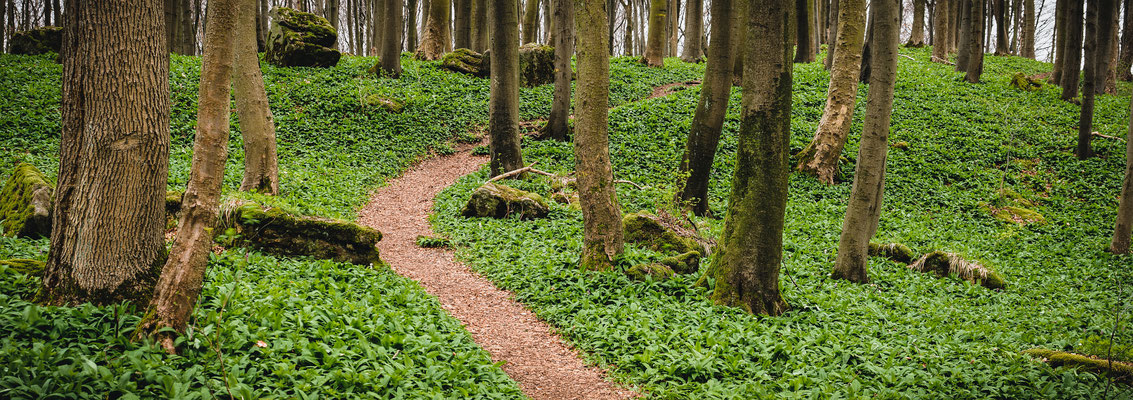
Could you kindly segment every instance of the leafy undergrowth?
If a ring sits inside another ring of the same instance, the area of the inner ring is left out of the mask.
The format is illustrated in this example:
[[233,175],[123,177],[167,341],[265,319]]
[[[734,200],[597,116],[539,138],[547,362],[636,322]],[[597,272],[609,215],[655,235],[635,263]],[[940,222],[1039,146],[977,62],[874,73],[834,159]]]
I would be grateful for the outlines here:
[[[930,49],[901,49],[914,60],[901,57],[890,142],[908,142],[907,149],[890,148],[885,200],[877,241],[905,243],[920,253],[943,249],[993,267],[1007,279],[1007,289],[994,291],[953,279],[938,279],[874,257],[870,261],[871,284],[856,285],[827,278],[833,262],[858,146],[856,133],[847,146],[846,181],[827,187],[806,176],[792,174],[784,240],[785,258],[780,285],[793,310],[782,317],[759,317],[712,305],[703,289],[691,289],[695,274],[663,282],[634,282],[618,273],[581,272],[576,268],[581,244],[581,213],[556,205],[548,219],[529,221],[461,218],[458,213],[471,190],[486,179],[485,171],[470,175],[438,195],[435,222],[437,232],[451,238],[468,265],[515,295],[621,381],[638,385],[654,398],[1099,398],[1107,382],[1101,377],[1072,369],[1054,369],[1019,352],[1035,347],[1089,352],[1095,337],[1111,337],[1116,309],[1129,308],[1133,260],[1104,253],[1112,228],[1124,163],[1124,141],[1096,139],[1098,157],[1079,162],[1073,155],[1078,107],[1058,100],[1059,89],[1051,86],[1030,94],[1008,87],[1011,74],[1047,72],[1050,65],[1022,59],[988,56],[983,83],[967,84],[948,66],[928,62]],[[693,88],[666,97],[625,105],[610,112],[611,146],[615,177],[646,185],[645,191],[619,184],[619,200],[626,211],[655,208],[667,200],[700,90]],[[797,152],[809,141],[822,111],[828,76],[819,64],[796,65],[791,147]],[[711,182],[711,210],[722,217],[735,157],[739,89],[734,92]],[[1011,189],[1045,217],[1046,222],[1023,225],[996,219],[986,208],[1005,189]],[[1129,96],[1099,96],[1094,130],[1110,136],[1126,137]],[[525,160],[550,171],[571,171],[573,159],[570,143],[525,141]],[[661,255],[628,245],[625,266],[656,259]],[[508,184],[546,194],[551,186],[545,179]],[[1133,330],[1118,329],[1114,344],[1133,344]],[[718,236],[723,221],[704,219],[706,235]],[[865,92],[861,90],[853,131],[860,132]],[[1128,386],[1118,386],[1108,392],[1119,397],[1133,396]]]

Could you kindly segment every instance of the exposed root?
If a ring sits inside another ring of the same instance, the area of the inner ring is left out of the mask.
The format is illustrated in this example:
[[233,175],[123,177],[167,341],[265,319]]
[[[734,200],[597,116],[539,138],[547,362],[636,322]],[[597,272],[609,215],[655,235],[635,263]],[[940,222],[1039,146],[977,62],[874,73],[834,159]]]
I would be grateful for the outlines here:
[[964,259],[957,254],[934,251],[923,256],[907,267],[920,272],[931,273],[939,277],[955,276],[960,279],[992,289],[1002,289],[1006,286],[1004,279],[997,273],[982,265]]

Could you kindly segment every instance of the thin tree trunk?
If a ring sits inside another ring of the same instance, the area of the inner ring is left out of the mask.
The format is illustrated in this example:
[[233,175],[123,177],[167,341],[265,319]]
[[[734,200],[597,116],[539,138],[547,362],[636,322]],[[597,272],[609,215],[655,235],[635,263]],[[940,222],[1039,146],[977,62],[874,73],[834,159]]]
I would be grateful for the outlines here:
[[[10,9],[7,9],[8,1],[0,0],[0,53],[4,53],[8,52],[8,46],[6,40],[8,36],[8,28],[6,15],[7,16]],[[60,25],[62,25],[62,21],[60,21]]]
[[614,52],[614,41],[616,14],[615,3],[616,5],[616,0],[604,0],[606,5],[607,17],[608,45],[608,54],[612,55]]
[[1108,62],[1112,45],[1111,40],[1116,21],[1113,17],[1116,12],[1117,0],[1090,0],[1087,6],[1085,34],[1086,40],[1084,45],[1085,61],[1085,75],[1083,84],[1077,147],[1076,153],[1079,159],[1086,159],[1094,155],[1091,145],[1096,88],[1104,83],[1108,69]]
[[956,0],[960,5],[961,24],[959,33],[957,54],[955,66],[955,71],[960,72],[965,72],[969,65],[968,60],[971,55],[969,47],[972,42],[971,37],[973,20],[971,16],[972,4],[972,0]]
[[870,79],[871,69],[871,43],[874,35],[872,25],[874,17],[873,16],[873,8],[869,7],[866,23],[866,30],[864,43],[862,48],[859,77],[859,83],[868,83]]
[[934,31],[933,38],[933,55],[934,61],[947,62],[951,30],[949,13],[947,12],[951,9],[950,2],[956,0],[937,0],[934,11],[933,24]]
[[813,24],[810,23],[813,12],[813,0],[795,0],[795,26],[797,30],[796,49],[794,59],[794,63],[807,63],[814,62],[815,58],[814,52],[811,48],[812,42],[813,28]]
[[708,189],[711,170],[721,134],[724,119],[729,102],[735,53],[739,50],[739,31],[742,27],[738,13],[733,11],[733,0],[712,0],[710,12],[714,15],[711,24],[712,41],[709,50],[709,57],[703,82],[701,96],[691,126],[689,136],[678,176],[686,177],[679,200],[690,205],[694,214],[702,216],[709,214]]
[[869,240],[877,231],[884,189],[888,141],[895,84],[900,24],[896,10],[896,0],[874,0],[871,6],[876,8],[874,26],[876,38],[872,60],[873,64],[858,160],[848,205],[843,224],[836,261],[832,276],[860,283],[869,282],[867,267]]
[[[418,46],[418,25],[417,20],[418,16],[417,12],[418,4],[418,0],[407,0],[405,9],[406,13],[405,20],[406,49],[416,49]],[[477,27],[474,25],[473,32],[473,44],[477,38],[475,36]],[[485,1],[483,0],[472,0],[474,8],[476,3]],[[476,23],[476,16],[474,12],[472,16],[474,24]],[[475,12],[475,7],[473,10]]]
[[[679,31],[680,0],[670,0],[668,10],[668,23],[667,27],[668,31],[667,35],[668,45],[666,52],[666,57],[676,57],[678,53],[677,49],[679,41],[678,39]],[[610,19],[612,24],[613,18]]]
[[921,47],[925,45],[924,33],[925,29],[924,25],[925,13],[925,0],[913,0],[913,19],[910,37],[906,45],[910,47]]
[[539,4],[539,0],[527,0],[524,4],[523,29],[522,36],[522,44],[534,43],[537,37]]
[[[424,60],[436,60],[441,58],[445,53],[451,49],[451,34],[450,30],[451,10],[451,0],[429,0],[430,6],[424,34],[416,51],[416,58]],[[497,11],[493,11],[494,15],[500,15]],[[518,43],[518,36],[514,42]]]
[[1004,56],[1009,54],[1008,32],[1006,23],[1007,21],[1006,15],[1007,7],[1007,0],[990,0],[993,1],[994,18],[996,26],[996,36],[995,55]]
[[551,0],[555,33],[552,35],[554,39],[554,58],[555,78],[553,98],[547,126],[548,136],[555,140],[566,141],[569,135],[569,127],[568,120],[570,112],[572,71],[571,60],[574,50],[574,0]]
[[1120,51],[1117,64],[1118,76],[1122,81],[1133,81],[1133,73],[1131,73],[1131,67],[1133,67],[1133,0],[1124,0],[1124,12],[1120,42]]
[[1062,63],[1062,72],[1060,82],[1062,89],[1061,99],[1068,101],[1072,100],[1078,95],[1083,39],[1082,25],[1083,9],[1083,0],[1067,0],[1068,5],[1066,10],[1065,33],[1062,51],[1064,59]]
[[[1115,254],[1128,254],[1130,250],[1130,240],[1133,235],[1133,140],[1128,140],[1133,137],[1133,123],[1130,123],[1126,143],[1126,166],[1123,183],[1121,190],[1114,231],[1109,250]],[[1131,103],[1131,113],[1133,113],[1133,103]]]
[[651,0],[649,15],[648,42],[645,52],[644,60],[647,65],[658,67],[663,65],[663,56],[665,49],[665,34],[666,20],[668,12],[668,0]]
[[356,14],[356,7],[355,3],[359,0],[347,0],[346,31],[350,32],[349,39],[349,52],[355,55],[359,55],[357,43],[358,42]]
[[51,17],[52,16],[51,3],[49,0],[43,0],[43,20],[44,26],[52,26]]
[[740,47],[746,52],[742,104],[742,119],[731,196],[719,249],[710,267],[716,283],[711,297],[715,303],[740,308],[752,314],[780,315],[789,309],[779,290],[779,270],[783,258],[782,242],[788,187],[788,157],[792,92],[792,73],[790,32],[792,0],[751,0],[746,16],[747,42]]
[[626,27],[623,39],[624,49],[625,56],[632,56],[635,54],[634,37],[634,23],[635,25],[634,17],[635,15],[632,8],[633,2],[622,0],[623,10],[626,20]]
[[325,9],[326,13],[326,17],[335,31],[338,32],[339,26],[339,9],[338,4],[339,0],[327,0],[326,8]]
[[1023,0],[1023,14],[1021,30],[1020,55],[1027,58],[1035,59],[1035,13],[1033,0]]
[[685,32],[684,51],[681,57],[684,62],[699,62],[704,55],[704,51],[701,46],[703,33],[704,17],[703,12],[704,0],[689,0],[686,6],[685,25]]
[[[401,71],[401,49],[403,25],[402,20],[402,5],[401,0],[383,0],[384,20],[381,28],[384,32],[382,34],[383,41],[381,51],[380,63],[383,74],[394,79],[400,77]],[[472,0],[462,0],[466,4]],[[463,19],[467,21],[467,12]]]
[[[1116,86],[1117,78],[1118,34],[1118,18],[1121,10],[1119,0],[1112,0],[1113,3],[1112,8],[1113,12],[1107,16],[1112,20],[1108,22],[1109,24],[1109,35],[1104,38],[1106,48],[1105,56],[1102,60],[1104,64],[1100,73],[1104,74],[1104,78],[1103,83],[1096,87],[1095,94],[1117,94],[1117,90]],[[1103,17],[1107,15],[1102,14]]]
[[241,14],[237,16],[234,63],[232,79],[245,156],[244,161],[244,174],[240,187],[240,191],[257,192],[273,195],[279,195],[279,174],[275,127],[268,101],[258,56],[255,39],[252,35],[256,24],[254,13],[257,4],[256,0],[238,0]]
[[800,154],[797,170],[815,174],[820,182],[832,185],[838,170],[838,162],[850,131],[856,100],[864,37],[865,13],[865,0],[841,0],[837,43],[835,45],[835,55],[824,112],[811,143]]
[[489,22],[489,4],[490,0],[471,0],[473,4],[472,15],[473,21],[472,46],[471,50],[482,53],[488,49],[490,45],[489,36],[490,31]]
[[827,32],[827,44],[828,42],[827,52],[824,63],[824,68],[828,70],[832,69],[836,48],[837,38],[840,20],[839,19],[841,0],[830,0],[829,17],[829,24]]
[[[519,39],[518,24],[518,6],[516,0],[493,0],[491,7],[493,31],[491,37],[490,66],[491,83],[489,104],[490,164],[491,174],[494,176],[524,167],[523,163],[518,123],[519,109],[519,72],[518,43]],[[434,10],[439,3],[433,6]]]
[[965,69],[965,81],[972,83],[978,83],[983,71],[984,47],[984,39],[983,30],[985,26],[983,22],[985,20],[984,15],[986,4],[986,0],[971,0],[971,33],[969,37],[970,42],[968,46],[969,55],[967,59],[967,66]]

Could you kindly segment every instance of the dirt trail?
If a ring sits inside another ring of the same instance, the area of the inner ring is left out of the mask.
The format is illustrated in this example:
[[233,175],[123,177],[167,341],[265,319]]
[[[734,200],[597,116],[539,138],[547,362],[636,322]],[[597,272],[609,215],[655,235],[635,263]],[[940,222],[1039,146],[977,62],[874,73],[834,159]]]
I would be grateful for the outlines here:
[[488,161],[487,157],[471,156],[469,149],[463,149],[454,155],[429,158],[379,190],[359,213],[359,223],[376,228],[384,234],[378,245],[382,258],[399,274],[419,282],[429,294],[437,297],[448,312],[463,323],[476,342],[491,354],[494,361],[506,361],[502,369],[519,384],[525,394],[535,400],[606,399],[625,399],[637,397],[635,393],[605,380],[603,370],[585,365],[577,352],[565,343],[552,328],[514,299],[511,293],[500,289],[462,264],[455,262],[451,250],[421,248],[414,243],[417,235],[433,235],[427,218],[432,210],[433,198],[443,189],[461,177],[475,171]]

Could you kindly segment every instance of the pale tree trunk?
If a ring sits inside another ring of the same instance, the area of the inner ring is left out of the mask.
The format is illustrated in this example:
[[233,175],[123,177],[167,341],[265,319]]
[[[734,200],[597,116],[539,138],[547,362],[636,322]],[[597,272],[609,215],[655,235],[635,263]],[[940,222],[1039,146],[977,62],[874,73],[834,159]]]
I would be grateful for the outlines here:
[[[1133,234],[1133,140],[1128,140],[1128,138],[1133,138],[1133,123],[1131,123],[1128,132],[1126,143],[1126,167],[1125,172],[1116,219],[1114,231],[1109,250],[1115,254],[1128,254],[1130,250],[1130,239]],[[1131,103],[1131,113],[1133,113],[1133,103]]]
[[382,9],[385,0],[368,0],[369,7],[368,11],[369,17],[367,27],[370,33],[368,50],[367,54],[371,56],[379,56],[381,48],[383,42],[382,35],[384,31],[380,26],[380,19],[386,11]]
[[951,20],[949,13],[950,7],[949,3],[956,0],[937,0],[934,11],[933,24],[934,31],[933,36],[933,61],[940,62],[947,62],[948,58],[951,28],[950,24]]
[[703,14],[704,0],[689,0],[686,6],[685,25],[685,36],[684,47],[681,59],[686,62],[699,62],[704,55],[704,52],[701,46],[703,34],[704,16]]
[[831,0],[829,10],[827,36],[827,53],[824,62],[824,68],[829,71],[833,65],[833,61],[836,50],[835,44],[837,43],[838,28],[841,0]]
[[1108,71],[1108,63],[1112,46],[1110,42],[1116,22],[1112,16],[1118,11],[1114,10],[1118,4],[1116,0],[1090,0],[1087,6],[1084,49],[1085,57],[1085,74],[1083,83],[1077,146],[1076,153],[1079,159],[1086,159],[1094,155],[1091,145],[1094,108],[1097,86],[1103,85]]
[[425,31],[417,48],[415,58],[425,60],[435,60],[439,59],[447,52],[451,50],[451,34],[450,30],[451,12],[451,4],[450,0],[428,0],[429,6],[428,18],[425,27]]
[[1133,7],[1133,0],[1124,0],[1124,13],[1121,32],[1120,45],[1120,52],[1118,58],[1117,66],[1118,78],[1124,81],[1133,81],[1133,73],[1131,73],[1131,67],[1133,67]]
[[779,315],[790,309],[779,291],[779,272],[783,257],[782,247],[784,222],[788,190],[788,159],[792,95],[792,73],[790,32],[792,0],[751,0],[744,19],[747,41],[739,47],[746,53],[742,101],[742,117],[732,188],[723,233],[709,270],[716,278],[711,298],[716,304],[737,307],[751,314]]
[[[6,42],[8,29],[6,22],[7,21],[6,16],[8,11],[10,11],[6,8],[8,1],[0,0],[0,53],[6,53],[8,50],[8,46]],[[62,25],[62,21],[60,21],[60,25]]]
[[50,247],[37,303],[56,305],[75,305],[87,302],[104,305],[126,302],[141,304],[148,302],[166,255],[164,244],[164,202],[168,173],[170,107],[168,50],[163,26],[162,3],[158,0],[136,0],[112,2],[67,1],[64,17],[62,91],[62,132],[59,147],[59,166],[53,208]]
[[359,55],[358,48],[359,39],[358,36],[358,25],[356,17],[357,16],[356,7],[356,2],[359,0],[347,0],[346,27],[345,31],[350,32],[348,47],[347,51],[355,55]]
[[[407,0],[406,9],[406,25],[405,29],[406,39],[406,49],[416,49],[418,45],[418,25],[417,20],[418,16],[417,12],[418,4],[418,0]],[[474,4],[477,2],[482,2],[485,0],[473,0]],[[472,17],[475,18],[475,13]]]
[[1068,5],[1066,13],[1064,42],[1062,46],[1062,54],[1064,59],[1061,65],[1061,78],[1059,82],[1062,88],[1061,99],[1069,101],[1074,99],[1078,94],[1081,66],[1081,61],[1083,45],[1082,19],[1083,15],[1083,0],[1067,0]]
[[[666,57],[675,57],[678,55],[677,50],[678,44],[679,26],[680,4],[680,0],[669,0],[668,13],[667,35],[668,45],[666,52]],[[614,18],[610,18],[611,24],[612,24]]]
[[590,0],[575,0],[576,14],[576,29],[578,36],[577,58],[578,78],[576,92],[576,122],[574,142],[574,149],[579,198],[583,216],[583,247],[579,267],[588,270],[606,270],[612,268],[614,260],[624,251],[623,232],[620,209],[614,186],[608,139],[609,67],[608,22],[603,3]]
[[665,32],[668,10],[668,0],[651,0],[649,15],[648,41],[644,57],[645,63],[650,66],[658,67],[663,65],[663,56],[665,49]]
[[[472,23],[471,18],[472,14],[473,0],[453,0],[455,11],[453,15],[454,45],[455,48],[471,48],[472,34]],[[387,0],[381,0],[386,3],[386,9],[391,6]],[[385,35],[389,34],[389,29],[383,29]],[[390,17],[387,10],[386,20],[388,21]],[[399,0],[397,5],[400,6]],[[401,19],[399,14],[398,19]],[[398,36],[400,41],[400,34]]]
[[491,7],[493,30],[491,37],[490,66],[491,83],[489,105],[489,125],[490,169],[493,176],[521,168],[523,163],[518,123],[519,111],[519,72],[518,43],[519,39],[518,24],[518,6],[516,0],[493,0]]
[[850,131],[856,100],[864,37],[865,19],[865,0],[841,0],[839,5],[838,36],[835,46],[835,55],[824,112],[811,143],[800,154],[800,160],[796,170],[817,175],[819,181],[831,185],[838,171],[838,162]]
[[924,23],[925,13],[925,0],[913,0],[913,19],[910,37],[906,45],[910,47],[921,47],[925,45],[924,33],[925,29]]
[[539,4],[539,0],[527,0],[524,4],[523,29],[522,36],[522,44],[533,43],[537,40]]
[[[711,22],[712,43],[709,49],[709,57],[703,82],[701,95],[693,120],[678,176],[687,176],[680,194],[680,201],[690,204],[694,214],[704,216],[708,214],[708,188],[711,170],[721,134],[723,122],[729,102],[735,53],[739,50],[737,44],[741,42],[739,32],[742,26],[732,4],[748,0],[712,0],[711,11],[713,18]],[[743,7],[734,7],[741,11]]]
[[1007,0],[993,0],[994,19],[996,24],[996,34],[995,55],[1004,56],[1009,54],[1008,32],[1006,23],[1007,21]]
[[543,29],[542,42],[553,46],[552,29],[552,14],[550,4],[550,0],[546,0],[542,2],[542,27]]
[[[396,78],[400,77],[401,71],[401,51],[402,33],[403,27],[401,9],[401,0],[382,0],[385,12],[384,19],[380,29],[384,31],[382,35],[383,40],[381,50],[380,64],[384,75],[392,78]],[[463,0],[464,3],[469,3],[470,0]],[[467,21],[467,15],[463,18]]]
[[985,27],[984,11],[986,10],[986,0],[971,0],[970,4],[971,20],[968,50],[969,53],[965,70],[964,80],[970,83],[978,83],[983,71],[984,47],[984,38],[983,31]]
[[[266,0],[257,0],[255,20],[256,25],[255,29],[257,48],[257,52],[263,51],[265,49],[266,37],[267,32],[266,25],[267,19]],[[336,33],[338,30],[337,17],[335,21],[330,21],[335,25]],[[337,4],[337,0],[334,0],[334,4]]]
[[622,5],[626,20],[624,38],[623,42],[625,56],[631,56],[635,54],[634,37],[634,23],[635,25],[633,8],[632,6],[633,2],[622,0]]
[[[232,78],[239,122],[244,145],[244,173],[240,190],[275,195],[279,195],[279,174],[275,128],[267,97],[254,38],[251,34],[255,28],[254,8],[245,8],[243,3],[249,0],[239,0],[241,13],[237,17],[234,64]],[[255,0],[250,0],[251,7],[255,7]]]
[[489,8],[489,4],[491,0],[472,0],[473,4],[473,29],[472,46],[471,50],[482,53],[488,49],[490,45]]
[[832,277],[862,283],[869,282],[867,267],[869,240],[877,231],[884,190],[888,141],[895,84],[900,25],[897,10],[897,0],[875,0],[870,4],[876,8],[874,26],[875,32],[874,53],[871,60],[873,64],[858,160],[848,205],[843,224],[835,265]]
[[797,30],[796,49],[794,60],[795,63],[809,63],[815,61],[815,54],[811,47],[813,43],[812,37],[815,33],[811,21],[812,15],[814,11],[814,5],[813,0],[795,0],[795,26]]
[[1021,23],[1021,33],[1020,48],[1019,52],[1021,56],[1026,58],[1035,59],[1035,13],[1033,0],[1023,0],[1023,15]]
[[553,28],[557,31],[553,34],[555,79],[552,104],[547,126],[548,136],[555,140],[566,141],[570,131],[568,121],[570,111],[572,70],[571,61],[574,50],[574,0],[549,0],[552,5]]

